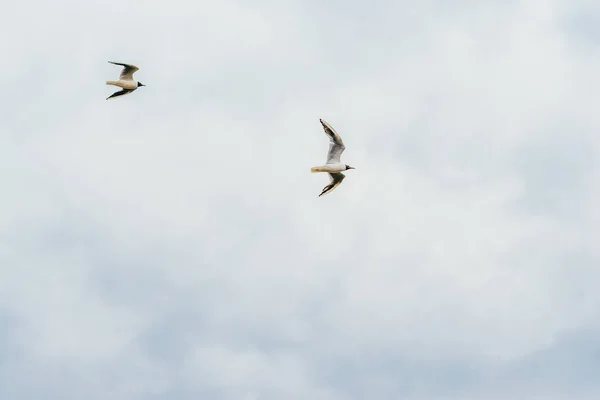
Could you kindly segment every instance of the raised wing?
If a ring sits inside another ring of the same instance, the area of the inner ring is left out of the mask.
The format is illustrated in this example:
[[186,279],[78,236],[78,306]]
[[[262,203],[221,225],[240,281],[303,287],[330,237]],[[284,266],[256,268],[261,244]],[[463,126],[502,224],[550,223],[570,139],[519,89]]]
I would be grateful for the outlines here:
[[319,197],[328,193],[332,191],[341,184],[345,177],[345,175],[339,172],[337,173],[329,173],[330,177],[330,184],[324,187]]
[[327,159],[327,164],[335,164],[340,163],[340,159],[341,155],[345,149],[344,143],[339,135],[332,126],[322,119],[319,119],[322,125],[326,134],[330,140],[330,144]]
[[120,79],[123,80],[133,80],[133,75],[137,70],[138,72],[139,68],[133,65],[114,62],[109,61],[109,63],[122,66],[124,67],[120,75]]
[[132,92],[134,90],[124,89],[120,91],[114,93],[105,100],[107,100],[111,98],[120,96],[128,94]]

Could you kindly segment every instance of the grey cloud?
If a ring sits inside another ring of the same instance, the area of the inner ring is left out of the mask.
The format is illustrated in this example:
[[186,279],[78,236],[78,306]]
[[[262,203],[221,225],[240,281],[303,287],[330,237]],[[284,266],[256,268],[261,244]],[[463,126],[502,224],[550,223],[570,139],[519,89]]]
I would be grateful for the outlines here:
[[[599,390],[594,380],[598,298],[596,294],[598,247],[592,237],[598,229],[596,165],[598,119],[593,106],[597,62],[584,51],[587,41],[569,42],[563,21],[577,2],[401,2],[355,3],[282,2],[236,3],[91,2],[84,4],[64,1],[59,4],[39,3],[34,14],[21,2],[0,17],[15,39],[0,42],[2,52],[14,61],[2,65],[0,79],[8,96],[2,98],[0,181],[4,182],[0,205],[0,398],[121,399],[363,399],[450,399],[563,397],[592,398]],[[358,168],[333,194],[316,198],[326,181],[308,168],[324,161],[328,142],[317,121],[325,117],[342,135],[347,146],[343,159]],[[149,86],[120,101],[107,102],[104,81],[118,73],[106,60],[132,62],[142,67],[136,76]]]

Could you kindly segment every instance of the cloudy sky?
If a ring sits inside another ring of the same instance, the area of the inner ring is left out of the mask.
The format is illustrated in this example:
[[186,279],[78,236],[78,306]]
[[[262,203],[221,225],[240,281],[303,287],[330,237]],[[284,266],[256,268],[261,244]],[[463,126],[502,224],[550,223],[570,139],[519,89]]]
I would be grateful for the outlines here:
[[[312,0],[126,1],[24,0],[3,4],[0,77],[0,398],[8,400],[196,400],[361,400],[600,399],[600,206],[600,113],[600,4],[591,0],[428,0],[320,1]],[[325,162],[328,144],[318,118],[329,121],[343,137],[347,148],[341,160],[356,167],[334,192],[319,198],[328,176],[310,173],[310,167]],[[104,85],[121,71],[107,60],[137,64],[136,78],[147,85],[129,96],[105,101],[115,88]]]

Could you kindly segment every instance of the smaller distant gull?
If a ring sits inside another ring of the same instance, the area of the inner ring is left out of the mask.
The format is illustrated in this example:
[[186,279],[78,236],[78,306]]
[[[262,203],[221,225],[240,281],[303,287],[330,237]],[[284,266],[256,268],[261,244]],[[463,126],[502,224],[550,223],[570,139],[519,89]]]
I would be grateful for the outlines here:
[[114,62],[109,61],[109,63],[122,66],[124,67],[121,73],[118,81],[107,81],[106,84],[116,86],[122,88],[123,90],[116,92],[110,96],[106,100],[111,98],[128,94],[136,90],[137,88],[145,85],[140,82],[138,82],[133,79],[133,74],[140,69],[133,65]]
[[341,184],[345,177],[346,176],[340,172],[355,168],[340,162],[340,158],[345,149],[344,143],[339,135],[332,126],[322,119],[320,121],[326,134],[330,140],[330,144],[326,164],[322,166],[312,167],[310,172],[327,172],[330,176],[330,184],[323,189],[319,197],[332,191]]

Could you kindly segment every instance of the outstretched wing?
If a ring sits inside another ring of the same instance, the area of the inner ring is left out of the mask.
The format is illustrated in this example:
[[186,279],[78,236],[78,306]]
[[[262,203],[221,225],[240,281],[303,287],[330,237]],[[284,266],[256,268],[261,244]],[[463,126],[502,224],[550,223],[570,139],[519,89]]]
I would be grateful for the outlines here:
[[341,155],[345,149],[344,143],[339,135],[332,126],[322,119],[319,119],[322,125],[326,134],[330,140],[330,144],[327,159],[327,164],[335,164],[340,163],[340,159]]
[[133,65],[114,62],[109,61],[109,63],[122,66],[124,67],[120,75],[120,79],[123,80],[131,80],[133,79],[133,75],[137,70],[138,72],[139,68]]
[[330,184],[323,188],[323,189],[319,197],[328,193],[332,191],[341,184],[345,177],[345,175],[339,172],[337,173],[329,173],[330,177]]
[[125,95],[132,92],[133,90],[128,89],[124,89],[120,91],[114,93],[105,100],[107,100],[114,97]]

